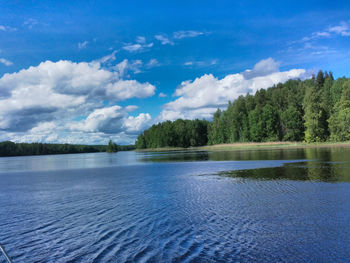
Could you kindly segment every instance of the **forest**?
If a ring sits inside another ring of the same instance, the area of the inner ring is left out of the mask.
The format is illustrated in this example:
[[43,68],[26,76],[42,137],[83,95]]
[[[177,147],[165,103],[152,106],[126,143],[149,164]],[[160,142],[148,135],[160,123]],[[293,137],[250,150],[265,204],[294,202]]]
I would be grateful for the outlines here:
[[149,148],[170,147],[185,147],[206,145],[208,142],[208,138],[207,133],[209,122],[204,120],[185,120],[179,119],[173,122],[168,121],[154,125],[150,128],[138,136],[136,143],[136,147],[139,149]]
[[350,79],[343,77],[335,80],[331,72],[319,71],[317,75],[305,80],[290,80],[284,83],[276,85],[267,89],[261,89],[253,95],[240,96],[234,102],[229,102],[225,110],[217,110],[211,122],[203,120],[183,120],[179,119],[173,122],[168,121],[154,125],[149,129],[140,134],[136,142],[136,148],[179,147],[183,147],[241,142],[302,141],[309,143],[330,141],[334,142],[350,140]]
[[110,141],[109,146],[113,145],[111,150],[108,147],[108,145],[87,145],[65,144],[59,144],[37,143],[16,143],[9,141],[0,142],[0,157],[11,156],[41,155],[56,154],[86,153],[99,152],[107,152],[126,151],[135,149],[135,145],[126,145],[120,146]]

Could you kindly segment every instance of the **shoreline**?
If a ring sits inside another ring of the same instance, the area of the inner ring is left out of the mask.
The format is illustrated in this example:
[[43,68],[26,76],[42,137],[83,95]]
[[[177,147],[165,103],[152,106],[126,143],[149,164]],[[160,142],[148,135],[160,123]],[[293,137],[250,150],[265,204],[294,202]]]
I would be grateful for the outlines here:
[[252,142],[242,143],[222,144],[210,145],[184,148],[180,147],[167,147],[157,148],[139,149],[134,150],[140,152],[151,152],[174,151],[228,151],[247,150],[251,150],[282,149],[287,149],[310,148],[325,148],[350,147],[350,141],[346,141],[344,142],[324,142],[316,143],[294,142]]

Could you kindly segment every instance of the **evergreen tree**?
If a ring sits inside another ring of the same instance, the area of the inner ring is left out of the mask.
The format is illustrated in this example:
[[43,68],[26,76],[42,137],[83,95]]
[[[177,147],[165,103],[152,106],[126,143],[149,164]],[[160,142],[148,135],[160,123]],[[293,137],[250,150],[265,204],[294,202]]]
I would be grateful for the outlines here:
[[304,100],[304,109],[305,113],[304,117],[305,123],[305,142],[321,142],[327,140],[327,129],[328,131],[326,115],[324,109],[322,108],[321,101],[322,96],[321,95],[321,90],[314,85],[307,87],[307,88]]
[[107,150],[105,150],[109,153],[117,152],[118,151],[118,147],[117,144],[116,144],[111,140],[109,140],[109,142],[107,146]]
[[302,114],[293,106],[289,106],[286,111],[282,112],[281,117],[281,123],[283,136],[283,140],[288,141],[301,141],[303,140],[304,132],[304,127]]
[[280,136],[279,135],[279,118],[277,110],[272,106],[269,104],[267,104],[263,107],[261,120],[263,127],[262,133],[263,135],[263,140],[266,141],[278,141]]
[[180,119],[173,122],[168,121],[154,125],[139,136],[136,144],[137,148],[176,147],[185,147],[201,145],[253,141],[259,142],[264,141],[289,140],[294,141],[319,142],[328,140],[330,135],[332,140],[343,140],[348,138],[349,129],[348,110],[349,109],[347,92],[350,80],[343,78],[334,80],[332,73],[319,71],[316,77],[302,81],[298,80],[290,80],[282,84],[278,84],[266,90],[262,89],[257,91],[255,95],[240,96],[234,102],[229,102],[226,110],[218,110],[214,113],[212,122],[195,120],[193,121]]
[[261,109],[258,107],[257,107],[252,111],[250,111],[248,117],[249,121],[249,125],[250,129],[249,128],[250,133],[250,137],[251,141],[257,142],[261,142],[262,141],[264,136],[263,133],[264,127],[263,123],[261,119]]
[[340,100],[335,106],[334,114],[330,117],[329,122],[330,129],[331,135],[331,141],[341,141],[350,140],[350,79],[348,81],[344,83],[342,95]]
[[317,75],[316,80],[316,84],[318,88],[322,88],[325,80],[324,75],[324,73],[320,70]]

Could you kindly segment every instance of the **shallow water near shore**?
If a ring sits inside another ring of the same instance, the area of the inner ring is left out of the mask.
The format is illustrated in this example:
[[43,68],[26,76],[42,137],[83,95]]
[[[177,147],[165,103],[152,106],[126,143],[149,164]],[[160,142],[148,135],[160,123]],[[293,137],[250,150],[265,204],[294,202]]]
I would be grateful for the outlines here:
[[228,152],[185,151],[171,152],[119,152],[115,154],[101,153],[0,158],[0,241],[14,262],[347,262],[350,257],[350,148],[300,148],[294,149],[252,150]]

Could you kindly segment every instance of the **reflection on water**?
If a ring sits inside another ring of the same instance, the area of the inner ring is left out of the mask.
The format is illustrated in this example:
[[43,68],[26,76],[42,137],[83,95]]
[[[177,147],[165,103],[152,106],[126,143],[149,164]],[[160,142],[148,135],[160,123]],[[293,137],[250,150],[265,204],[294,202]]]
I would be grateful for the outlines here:
[[289,163],[285,164],[281,167],[265,168],[255,169],[239,170],[227,171],[219,172],[218,175],[223,176],[254,179],[271,180],[279,180],[283,179],[292,180],[310,180],[328,182],[350,182],[350,168],[348,164],[329,162],[325,162],[311,161],[313,162]]
[[0,241],[14,262],[325,262],[347,262],[350,257],[350,179],[350,148],[325,148],[320,149],[267,150],[227,152],[180,152],[146,153],[129,152],[44,156],[0,158]]
[[171,162],[194,161],[227,161],[234,160],[238,161],[247,160],[284,160],[317,159],[327,161],[350,161],[349,150],[348,148],[298,148],[290,149],[287,148],[283,149],[265,149],[247,150],[225,151],[182,151],[160,152],[147,152],[140,156],[140,161],[149,162]]
[[278,179],[299,180],[316,180],[326,182],[334,182],[339,181],[346,182],[350,181],[350,151],[346,148],[299,148],[295,149],[284,149],[235,151],[215,151],[211,152],[205,151],[182,151],[170,152],[148,153],[139,160],[146,162],[176,162],[199,161],[228,161],[232,160],[239,161],[266,160],[303,160],[305,161],[290,162],[286,163],[282,166],[278,167],[269,167],[254,169],[248,169],[244,166],[243,170],[222,171],[217,174],[223,176],[244,178],[272,180]]

